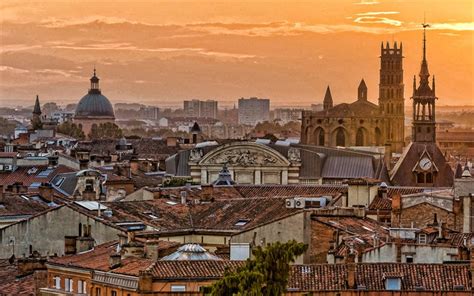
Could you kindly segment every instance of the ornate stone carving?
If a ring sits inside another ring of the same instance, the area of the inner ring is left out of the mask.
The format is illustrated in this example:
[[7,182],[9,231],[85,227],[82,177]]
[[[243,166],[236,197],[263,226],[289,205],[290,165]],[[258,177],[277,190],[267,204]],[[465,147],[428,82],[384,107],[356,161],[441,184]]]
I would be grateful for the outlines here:
[[300,151],[299,149],[292,147],[290,147],[288,151],[288,160],[293,163],[296,162],[301,162]]
[[195,148],[191,150],[189,158],[189,161],[193,162],[197,162],[202,158],[202,154],[203,154],[202,150],[198,148]]
[[230,166],[255,166],[270,165],[275,164],[279,161],[274,157],[259,151],[242,148],[237,148],[235,149],[227,150],[209,159],[206,163],[213,164],[227,164]]

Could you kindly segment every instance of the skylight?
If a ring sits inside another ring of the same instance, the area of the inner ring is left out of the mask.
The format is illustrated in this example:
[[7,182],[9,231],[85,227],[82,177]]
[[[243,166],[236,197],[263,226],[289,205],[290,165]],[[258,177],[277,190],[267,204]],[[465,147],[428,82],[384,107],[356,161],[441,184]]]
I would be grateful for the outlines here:
[[45,178],[49,176],[54,170],[52,169],[46,169],[44,170],[39,173],[38,173],[37,177],[40,177]]
[[251,221],[248,219],[239,219],[235,224],[235,226],[243,226],[247,224],[247,223]]
[[178,202],[170,201],[166,201],[167,204],[172,205],[176,205],[177,203]]

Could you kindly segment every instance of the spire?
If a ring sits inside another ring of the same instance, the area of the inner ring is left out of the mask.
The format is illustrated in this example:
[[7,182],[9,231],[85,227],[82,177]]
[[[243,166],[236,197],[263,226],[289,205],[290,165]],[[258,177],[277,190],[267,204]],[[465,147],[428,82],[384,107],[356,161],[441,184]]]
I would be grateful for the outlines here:
[[420,72],[419,74],[420,78],[420,84],[424,84],[424,83],[428,84],[428,79],[430,75],[429,73],[428,66],[426,58],[426,28],[429,27],[429,24],[424,23],[422,24],[423,28],[423,57]]
[[432,89],[434,95],[435,93],[435,77],[433,74],[432,81]]
[[364,79],[362,79],[359,85],[358,90],[358,100],[367,100],[367,87],[365,83]]
[[326,91],[323,102],[323,109],[325,110],[329,109],[333,107],[333,102],[331,93],[329,85],[328,84]]
[[37,115],[41,115],[42,114],[39,100],[39,96],[37,95],[36,94],[36,99],[33,111],[33,114]]

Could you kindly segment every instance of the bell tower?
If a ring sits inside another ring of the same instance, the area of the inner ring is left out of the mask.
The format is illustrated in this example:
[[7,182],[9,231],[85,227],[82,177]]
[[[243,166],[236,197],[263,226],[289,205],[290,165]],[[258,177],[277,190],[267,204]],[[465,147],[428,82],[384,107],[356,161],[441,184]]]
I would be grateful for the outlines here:
[[391,144],[392,151],[400,153],[403,149],[404,145],[404,94],[403,71],[403,44],[398,45],[396,41],[391,48],[387,41],[385,48],[382,41],[381,48],[381,63],[380,70],[379,93],[379,104],[380,110],[386,119],[385,128],[383,132],[387,143]]
[[431,87],[429,81],[429,75],[428,65],[426,57],[426,28],[430,25],[426,24],[423,24],[423,55],[419,77],[419,84],[417,88],[416,83],[416,77],[414,77],[413,84],[413,94],[412,98],[413,104],[413,116],[412,139],[413,142],[424,142],[435,143],[436,139],[435,104],[437,98],[435,94],[435,80],[434,75],[432,80]]

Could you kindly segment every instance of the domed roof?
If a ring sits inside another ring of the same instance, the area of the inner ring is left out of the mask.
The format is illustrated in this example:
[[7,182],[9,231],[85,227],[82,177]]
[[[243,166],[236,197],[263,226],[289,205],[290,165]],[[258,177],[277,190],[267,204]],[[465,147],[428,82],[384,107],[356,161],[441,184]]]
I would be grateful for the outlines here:
[[75,116],[101,116],[114,117],[114,111],[112,105],[108,99],[104,95],[100,94],[91,94],[89,93],[82,98],[78,104],[76,109]]
[[101,91],[99,87],[99,79],[96,75],[95,68],[94,73],[91,79],[91,87],[88,92],[79,102],[76,108],[75,115],[77,117],[91,116],[110,117],[115,117],[113,107],[109,100],[105,96],[101,94]]

